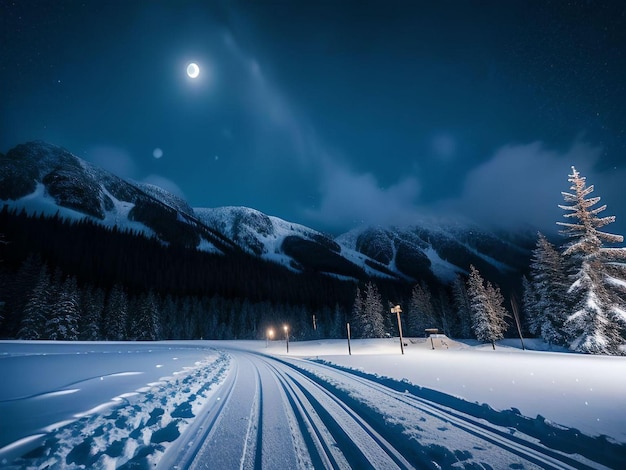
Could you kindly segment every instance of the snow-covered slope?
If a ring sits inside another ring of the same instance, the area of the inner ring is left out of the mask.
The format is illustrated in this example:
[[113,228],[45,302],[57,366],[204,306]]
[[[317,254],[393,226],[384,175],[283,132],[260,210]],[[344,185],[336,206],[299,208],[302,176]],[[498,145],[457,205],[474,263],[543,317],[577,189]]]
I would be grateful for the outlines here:
[[185,201],[155,186],[135,183],[122,179],[73,155],[63,148],[38,141],[19,145],[0,158],[0,203],[32,213],[56,214],[73,219],[87,217],[103,225],[133,230],[148,236],[156,236],[165,243],[174,243],[193,247],[202,244],[206,250],[223,253],[236,247],[232,243],[202,226],[193,216],[193,211]]
[[343,278],[360,279],[373,276],[399,280],[422,280],[447,283],[459,272],[466,272],[473,263],[487,279],[509,274],[516,275],[527,266],[530,250],[534,242],[534,236],[509,239],[507,234],[495,234],[467,222],[459,220],[421,220],[406,228],[390,227],[365,227],[354,230],[335,239],[316,230],[244,207],[191,208],[186,201],[157,186],[124,180],[75,156],[63,148],[39,141],[19,145],[0,157],[0,204],[37,214],[42,213],[76,219],[87,217],[103,225],[133,230],[164,242],[224,254],[243,251],[267,261],[277,263],[295,271],[315,271]]
[[436,221],[423,219],[408,227],[360,227],[340,236],[335,240],[342,245],[352,249],[378,262],[390,270],[415,279],[433,275],[443,282],[449,282],[460,272],[466,272],[471,263],[489,278],[493,275],[512,274],[524,269],[527,264],[534,238],[530,233],[525,236],[518,236],[515,241],[509,239],[507,234],[497,234],[464,220],[440,220]]
[[267,215],[256,210],[244,207],[223,207],[219,208],[195,208],[195,214],[203,223],[228,237],[243,249],[266,260],[278,263],[294,270],[312,269],[330,274],[349,277],[361,277],[364,273],[370,276],[397,278],[397,274],[369,266],[375,263],[366,256],[336,242],[329,236],[302,225],[286,221],[277,217]]

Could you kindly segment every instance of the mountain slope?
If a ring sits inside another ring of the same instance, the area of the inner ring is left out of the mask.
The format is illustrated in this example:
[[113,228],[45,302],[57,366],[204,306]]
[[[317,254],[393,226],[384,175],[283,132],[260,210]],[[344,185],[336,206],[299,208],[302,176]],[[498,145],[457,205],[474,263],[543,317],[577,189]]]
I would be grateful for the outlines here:
[[52,214],[58,212],[65,217],[74,218],[91,217],[103,224],[136,230],[148,236],[155,236],[164,242],[191,247],[202,246],[208,251],[226,253],[233,250],[238,250],[238,246],[219,233],[214,232],[196,219],[191,208],[183,201],[160,188],[149,185],[132,183],[116,176],[73,155],[66,150],[50,144],[38,141],[16,146],[0,159],[0,200],[13,207],[23,208],[32,213],[42,212]]
[[356,229],[335,239],[316,230],[244,207],[191,208],[186,201],[156,186],[124,180],[73,155],[65,149],[38,141],[19,145],[0,156],[0,203],[32,213],[58,214],[73,219],[88,217],[102,224],[135,231],[171,244],[227,255],[234,252],[244,252],[295,271],[310,271],[351,279],[364,279],[372,276],[391,280],[414,282],[418,280],[448,283],[460,272],[466,272],[472,263],[488,278],[495,279],[504,276],[516,276],[527,267],[534,236],[517,236],[514,242],[505,234],[495,234],[467,222],[458,221],[420,221],[409,227],[367,227]]

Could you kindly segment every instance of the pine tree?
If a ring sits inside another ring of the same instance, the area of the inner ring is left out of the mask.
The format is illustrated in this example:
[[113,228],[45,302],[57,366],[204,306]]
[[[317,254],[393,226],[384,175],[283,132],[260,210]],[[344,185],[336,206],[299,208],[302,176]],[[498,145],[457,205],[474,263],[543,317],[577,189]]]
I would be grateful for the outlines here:
[[38,279],[32,291],[27,297],[22,319],[18,333],[18,338],[28,340],[46,339],[45,330],[46,320],[51,309],[50,299],[52,298],[51,292],[50,277],[48,273],[47,266],[44,265],[40,270]]
[[125,340],[127,335],[127,322],[129,302],[126,294],[120,285],[116,283],[111,290],[104,312],[104,335],[107,340],[118,341]]
[[160,327],[159,314],[157,300],[153,292],[149,292],[139,297],[137,301],[136,309],[133,313],[130,326],[129,336],[134,340],[147,341],[157,341],[160,337]]
[[534,335],[540,335],[541,328],[541,316],[538,307],[539,300],[535,291],[533,283],[529,280],[527,276],[522,276],[522,291],[523,289],[522,305],[524,316],[526,320],[526,325],[530,333]]
[[465,283],[459,274],[457,275],[452,285],[452,291],[454,304],[458,320],[459,336],[461,338],[472,338],[471,317],[471,305],[467,293],[467,289]]
[[367,332],[365,337],[377,338],[384,337],[386,332],[384,327],[383,310],[383,303],[377,287],[374,283],[368,282],[365,287],[363,308],[365,316],[367,320]]
[[80,316],[77,281],[74,277],[69,277],[60,285],[51,313],[50,311],[45,326],[46,336],[52,340],[78,340],[78,323]]
[[615,216],[599,217],[600,213],[606,209],[606,205],[592,208],[600,201],[601,197],[587,197],[595,190],[593,185],[587,186],[585,177],[581,176],[573,166],[568,181],[572,183],[570,188],[572,192],[561,192],[567,204],[558,206],[567,212],[564,217],[577,219],[573,222],[556,222],[563,228],[560,233],[572,240],[564,246],[564,255],[572,266],[571,275],[572,282],[568,290],[573,307],[563,326],[570,338],[569,349],[581,352],[595,354],[624,354],[621,348],[624,343],[623,332],[626,325],[626,262],[626,248],[605,248],[604,243],[623,243],[623,236],[604,232],[599,229],[615,221]]
[[566,341],[563,331],[567,311],[566,298],[567,282],[565,278],[565,263],[562,256],[543,234],[539,233],[536,247],[533,252],[531,263],[532,286],[528,286],[529,292],[526,301],[532,303],[531,297],[534,296],[534,305],[529,305],[530,321],[531,333],[538,334],[549,344],[565,345]]
[[498,288],[493,286],[490,282],[485,283],[481,275],[475,267],[471,264],[467,290],[472,312],[472,326],[478,340],[484,342],[490,342],[495,351],[495,341],[502,339],[508,326],[505,319],[508,315],[503,305],[504,299]]
[[351,328],[353,332],[353,336],[358,337],[365,328],[365,321],[363,309],[363,300],[360,287],[357,285],[356,289],[354,301],[351,314]]
[[[33,290],[40,280],[42,268],[46,267],[39,256],[30,254],[21,265],[10,288],[8,297],[6,300],[5,310],[6,314],[3,329],[10,335],[16,335],[21,338],[20,331],[22,327],[21,323],[26,315],[25,309]],[[43,330],[39,333],[43,334]],[[48,283],[50,282],[48,277]]]
[[82,313],[79,325],[79,339],[89,341],[96,341],[102,339],[101,332],[101,326],[104,307],[104,292],[100,289],[87,288],[83,292],[81,298],[81,309]]
[[438,327],[438,324],[430,292],[425,285],[416,284],[412,290],[411,297],[409,304],[408,321],[408,328],[410,336],[419,337],[423,337],[425,333],[425,329],[430,328]]
[[353,319],[352,326],[355,336],[362,338],[375,338],[385,336],[385,331],[383,317],[383,306],[381,298],[376,285],[370,281],[366,285],[362,295],[361,290],[357,287],[352,316]]

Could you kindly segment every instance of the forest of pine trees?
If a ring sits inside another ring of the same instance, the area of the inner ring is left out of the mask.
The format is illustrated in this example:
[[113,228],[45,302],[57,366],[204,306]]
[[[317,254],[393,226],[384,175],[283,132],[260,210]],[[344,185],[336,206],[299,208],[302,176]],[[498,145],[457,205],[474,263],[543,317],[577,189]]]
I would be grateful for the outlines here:
[[[8,211],[6,207],[0,213],[0,338],[77,340],[240,339],[262,339],[268,327],[288,323],[292,339],[341,338],[346,336],[346,322],[350,322],[354,338],[395,337],[399,328],[389,308],[400,303],[404,309],[401,319],[406,337],[424,337],[426,329],[435,328],[452,338],[475,338],[495,347],[497,341],[514,331],[501,289],[472,266],[447,286],[431,285],[423,281],[411,285],[371,279],[345,281],[314,273],[296,273],[241,253],[225,257],[162,244],[134,233],[104,228],[88,221],[70,222],[54,217],[33,217]],[[625,354],[626,334],[626,249],[606,246],[623,242],[623,237],[599,230],[616,219],[599,215],[607,206],[596,206],[601,198],[589,196],[595,189],[572,167],[570,192],[563,192],[566,222],[558,222],[567,241],[559,247],[540,232],[527,274],[521,280],[523,306],[520,333],[535,335],[552,345],[592,354]]]

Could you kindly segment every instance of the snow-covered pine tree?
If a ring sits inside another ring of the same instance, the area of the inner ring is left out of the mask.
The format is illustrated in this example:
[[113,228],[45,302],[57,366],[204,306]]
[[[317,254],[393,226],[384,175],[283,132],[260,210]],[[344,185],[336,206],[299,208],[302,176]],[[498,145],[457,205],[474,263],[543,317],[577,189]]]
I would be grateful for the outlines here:
[[452,289],[454,305],[456,310],[456,314],[458,319],[458,334],[460,338],[472,338],[471,319],[471,305],[467,293],[467,289],[465,283],[460,275],[457,275],[452,284]]
[[78,340],[78,322],[80,317],[79,300],[79,296],[77,282],[74,277],[68,277],[63,282],[60,287],[51,311],[47,318],[45,327],[47,339],[56,340]]
[[126,339],[127,332],[128,300],[125,292],[119,284],[115,284],[111,290],[105,307],[103,323],[104,323],[104,335],[107,340],[120,341]]
[[351,328],[356,337],[365,338],[370,338],[383,337],[385,333],[383,317],[383,306],[381,298],[376,285],[370,281],[365,286],[363,292],[357,287],[352,313],[352,323]]
[[[16,274],[8,292],[8,296],[5,308],[6,315],[3,329],[11,335],[15,334],[20,338],[21,323],[24,319],[26,303],[30,300],[30,295],[39,281],[42,269],[44,263],[38,255],[30,254],[21,265]],[[42,329],[41,334],[44,334]]]
[[573,166],[568,179],[572,184],[570,188],[572,192],[561,192],[567,204],[558,206],[567,212],[563,217],[576,219],[574,222],[556,222],[563,227],[561,234],[571,239],[564,247],[563,255],[569,260],[571,267],[571,283],[568,292],[573,307],[565,322],[564,328],[569,336],[569,349],[581,352],[595,354],[623,354],[624,334],[626,323],[626,248],[616,248],[604,247],[605,243],[623,243],[623,236],[600,231],[601,228],[615,221],[615,216],[598,217],[606,209],[606,205],[592,208],[600,201],[601,197],[587,197],[595,190],[593,185],[587,186],[585,177],[581,176]]
[[160,339],[160,318],[158,308],[157,300],[153,292],[149,292],[140,296],[137,302],[136,309],[132,316],[129,335],[135,340],[146,341],[154,341]]
[[27,297],[26,303],[23,311],[23,315],[18,333],[18,338],[28,340],[45,339],[45,330],[46,318],[48,317],[51,306],[49,301],[52,297],[50,279],[47,266],[43,265],[40,270],[37,282],[31,292]]
[[540,335],[540,313],[538,309],[538,298],[532,283],[525,274],[522,278],[522,292],[523,290],[522,305],[523,313],[526,321],[526,325],[530,333],[534,335]]
[[563,326],[567,317],[566,294],[567,290],[566,269],[565,261],[560,253],[547,239],[543,234],[538,233],[538,240],[531,259],[531,265],[532,291],[534,295],[535,303],[528,311],[531,315],[529,325],[533,334],[538,334],[549,344],[565,345],[566,341],[563,331]]
[[424,337],[426,328],[439,328],[439,323],[435,311],[429,289],[424,284],[417,284],[412,288],[411,297],[409,302],[408,321],[408,335],[415,337]]
[[79,324],[79,339],[89,341],[96,341],[102,339],[101,332],[101,327],[105,296],[103,291],[99,288],[90,288],[83,289],[81,297],[81,309],[82,313]]
[[495,351],[495,341],[502,339],[508,327],[505,319],[508,315],[503,305],[504,299],[499,289],[495,287],[489,282],[485,282],[477,269],[471,264],[467,291],[470,302],[472,314],[472,326],[478,340],[484,342],[490,342]]
[[383,305],[382,300],[376,285],[370,281],[365,285],[363,308],[364,314],[367,321],[367,337],[377,338],[384,337],[386,332],[384,327],[383,310]]
[[351,318],[351,328],[354,336],[358,337],[365,328],[365,321],[363,309],[363,299],[360,288],[358,285],[356,288],[354,302],[352,307]]

